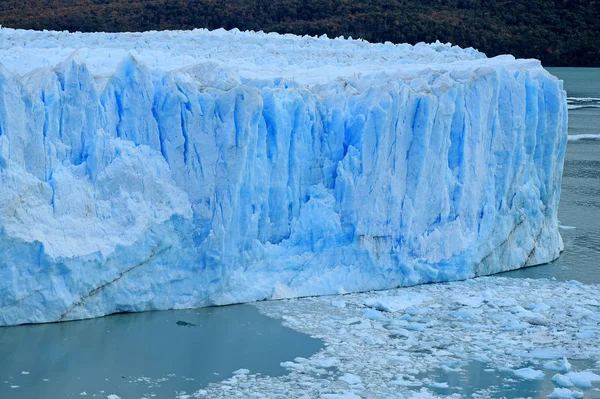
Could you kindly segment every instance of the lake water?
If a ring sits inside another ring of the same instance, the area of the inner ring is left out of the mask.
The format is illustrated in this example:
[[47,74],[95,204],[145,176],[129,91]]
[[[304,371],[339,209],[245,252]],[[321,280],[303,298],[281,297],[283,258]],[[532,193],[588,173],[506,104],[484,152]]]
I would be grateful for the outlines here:
[[[251,304],[216,308],[115,315],[98,319],[64,323],[0,328],[0,399],[57,399],[93,396],[105,398],[113,394],[126,398],[174,398],[186,391],[190,393],[207,384],[230,377],[235,370],[245,368],[251,372],[276,376],[286,374],[280,363],[301,356],[308,357],[322,349],[322,342],[282,326],[279,321],[263,316]],[[565,250],[560,258],[550,264],[509,272],[502,275],[519,278],[555,278],[559,280],[578,280],[584,283],[600,283],[600,140],[585,140],[569,141],[566,156],[562,195],[559,211]],[[564,80],[569,99],[569,135],[600,135],[600,69],[554,68],[550,71]],[[449,388],[436,392],[441,394],[470,393],[493,386],[499,387],[493,397],[537,396],[535,392],[547,391],[552,385],[549,379],[535,382],[511,382],[505,375],[486,371],[483,363],[471,362],[464,373],[444,373],[436,369],[427,375],[432,379],[448,382]],[[573,364],[582,369],[591,365],[573,360]]]
[[569,135],[591,135],[600,136],[600,126],[599,122],[600,114],[600,68],[547,68],[551,73],[564,81],[564,87],[567,92],[569,113]]
[[209,383],[229,378],[235,370],[249,368],[250,372],[278,376],[287,373],[279,364],[298,356],[309,357],[322,348],[322,342],[283,326],[280,321],[261,315],[255,307],[250,305],[237,305],[224,307],[188,310],[119,314],[91,320],[0,328],[0,399],[54,399],[81,398],[80,394],[105,398],[113,394],[123,398],[175,398],[178,392],[193,392]]

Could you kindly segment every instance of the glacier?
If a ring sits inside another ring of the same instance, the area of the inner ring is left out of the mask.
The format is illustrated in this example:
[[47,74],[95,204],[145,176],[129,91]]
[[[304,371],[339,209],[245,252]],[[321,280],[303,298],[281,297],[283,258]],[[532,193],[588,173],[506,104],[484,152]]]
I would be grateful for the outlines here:
[[215,30],[91,34],[0,29],[0,325],[61,321],[102,316],[112,313],[221,305],[261,300],[355,292],[471,278],[548,262],[558,257],[563,248],[557,216],[567,131],[567,100],[561,81],[549,74],[537,60],[522,60],[508,55],[490,58],[475,50],[444,44],[373,44],[360,40]]

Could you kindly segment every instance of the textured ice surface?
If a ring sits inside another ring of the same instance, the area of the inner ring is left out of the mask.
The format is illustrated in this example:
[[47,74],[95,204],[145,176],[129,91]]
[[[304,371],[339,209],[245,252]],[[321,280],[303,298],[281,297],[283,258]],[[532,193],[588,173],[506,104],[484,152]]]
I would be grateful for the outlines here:
[[521,368],[523,369],[514,370],[514,375],[519,378],[527,380],[532,380],[543,379],[545,375],[542,371],[529,368]]
[[117,312],[215,305],[255,300],[360,291],[468,278],[550,261],[557,257],[563,245],[558,231],[557,210],[566,137],[567,104],[562,85],[534,60],[516,60],[509,55],[490,59],[474,50],[439,44],[410,46],[232,31],[153,32],[142,34],[76,34],[0,29],[0,325],[86,318]]

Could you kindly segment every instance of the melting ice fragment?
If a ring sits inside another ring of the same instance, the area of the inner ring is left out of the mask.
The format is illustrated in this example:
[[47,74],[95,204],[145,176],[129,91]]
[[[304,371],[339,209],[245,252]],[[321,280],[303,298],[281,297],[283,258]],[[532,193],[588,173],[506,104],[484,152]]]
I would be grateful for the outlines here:
[[570,372],[564,375],[577,387],[584,389],[588,389],[592,388],[592,383],[600,383],[600,375],[590,371],[583,371],[581,372]]
[[580,399],[584,397],[584,396],[583,392],[578,391],[570,390],[566,388],[555,388],[553,392],[549,395],[548,394],[548,398],[553,399]]
[[408,308],[417,306],[431,299],[426,296],[416,293],[408,293],[408,292],[401,295],[389,296],[383,296],[370,298],[365,301],[365,305],[381,311],[390,312],[396,312],[404,310]]
[[557,371],[562,373],[566,373],[571,370],[572,365],[571,364],[564,356],[561,361],[559,363],[553,362],[547,362],[544,364],[544,368],[548,370],[550,370]]
[[514,375],[520,378],[527,380],[537,380],[542,379],[544,378],[544,374],[542,371],[529,368],[524,368],[516,370],[513,371]]

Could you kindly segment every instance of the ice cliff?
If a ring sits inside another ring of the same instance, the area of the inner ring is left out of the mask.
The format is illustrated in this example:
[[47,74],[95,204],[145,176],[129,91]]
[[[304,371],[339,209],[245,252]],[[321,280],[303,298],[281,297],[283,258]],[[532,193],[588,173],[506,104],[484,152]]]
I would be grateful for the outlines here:
[[551,261],[562,248],[557,216],[567,124],[566,96],[561,83],[535,61],[503,56],[489,59],[477,51],[440,44],[418,45],[369,44],[363,41],[230,31],[150,32],[142,34],[77,34],[0,29],[0,325],[56,321],[100,316],[115,312],[208,306],[275,298],[342,293],[469,278]]

